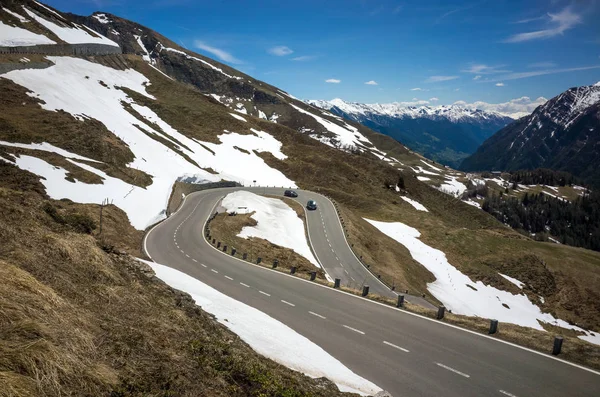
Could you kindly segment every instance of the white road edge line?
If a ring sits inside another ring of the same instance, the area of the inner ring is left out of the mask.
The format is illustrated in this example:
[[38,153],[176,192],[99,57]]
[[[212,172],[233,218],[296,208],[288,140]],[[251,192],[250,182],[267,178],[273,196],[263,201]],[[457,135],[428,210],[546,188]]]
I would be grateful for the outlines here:
[[445,365],[441,363],[436,362],[435,364],[445,369],[455,373],[466,378],[470,378],[470,375],[466,374],[455,369]]
[[250,288],[250,286],[242,282],[240,282],[241,285],[245,287]]
[[[544,353],[504,340],[493,337],[451,324],[446,323],[415,313],[401,309],[363,297],[352,294],[338,289],[333,289],[335,293],[344,294],[355,299],[360,299],[371,304],[375,304],[383,307],[392,310],[427,321],[434,323],[438,326],[448,327],[499,343],[505,344],[524,351],[556,361],[560,362],[569,366],[577,368],[596,375],[600,375],[600,372],[584,366]],[[231,257],[239,262],[265,270],[273,272],[285,277],[291,277],[298,281],[307,283],[319,288],[331,289],[330,287],[299,278],[258,265],[243,260],[239,258]],[[157,227],[164,224],[173,218],[169,217],[153,226],[144,238],[144,250],[147,256],[154,262],[156,262],[151,256],[147,249],[147,238]],[[186,201],[189,196],[198,195],[203,192],[195,192],[185,197],[177,212],[184,206]],[[224,255],[226,255],[213,246],[204,239],[208,246]],[[213,206],[211,213],[217,205],[219,201],[218,199]],[[194,209],[194,212],[201,202],[201,198]],[[341,228],[341,222],[338,217],[338,221]],[[327,197],[323,196],[330,202],[332,202]],[[309,241],[312,246],[309,232]],[[203,224],[206,225],[208,218]],[[317,261],[321,263],[318,257]],[[356,255],[352,252],[357,260]],[[326,269],[322,269],[327,273]],[[306,215],[306,208],[304,210]]]
[[517,396],[513,394],[500,389],[499,392],[507,396],[512,397],[517,397]]
[[318,317],[322,319],[326,319],[326,317],[311,311],[309,311],[309,315],[310,314],[314,316]]
[[267,293],[260,290],[259,289],[259,293],[260,293],[266,296],[270,297],[271,295]]
[[295,304],[288,302],[284,300],[281,300],[281,302],[285,304],[290,306],[295,307]]
[[232,280],[233,282],[233,278],[230,277],[225,275],[224,277],[227,279]]
[[396,345],[386,341],[383,341],[383,343],[387,345],[407,353],[409,352],[409,350]]
[[343,328],[344,327],[348,329],[363,335],[365,335],[365,332],[359,330],[343,324]]

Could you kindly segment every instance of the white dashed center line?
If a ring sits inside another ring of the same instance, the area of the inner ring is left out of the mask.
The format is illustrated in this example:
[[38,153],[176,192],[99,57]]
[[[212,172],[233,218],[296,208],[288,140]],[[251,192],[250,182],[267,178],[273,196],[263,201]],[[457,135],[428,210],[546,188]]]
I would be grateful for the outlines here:
[[408,353],[410,351],[406,349],[391,343],[386,341],[383,341],[383,343],[394,348]]
[[512,397],[517,397],[517,396],[511,393],[507,392],[503,390],[499,390],[499,392],[507,396]]
[[192,258],[193,262],[197,262],[197,260]]
[[191,257],[187,254],[186,253],[186,257],[190,258]]
[[240,282],[240,286],[241,285],[245,287],[249,288],[250,286],[244,283]]
[[233,282],[233,278],[230,277],[225,275],[224,277],[227,279],[232,280]]
[[455,373],[466,378],[470,378],[470,375],[466,374],[455,369],[440,363],[438,363],[436,362],[435,364],[445,369]]
[[266,296],[270,297],[271,295],[265,292],[259,290],[259,294],[260,293]]
[[290,306],[295,307],[295,304],[288,302],[284,300],[281,300],[281,302],[285,304]]
[[326,319],[326,317],[319,314],[315,313],[311,311],[309,311],[310,314],[314,316],[318,317],[322,319]]
[[217,270],[213,269],[211,269],[211,271],[218,274],[219,272]]
[[364,332],[359,330],[346,325],[344,325],[342,326],[348,329],[363,335],[366,333]]
[[205,268],[207,268],[207,265],[203,264],[200,265],[203,266]]

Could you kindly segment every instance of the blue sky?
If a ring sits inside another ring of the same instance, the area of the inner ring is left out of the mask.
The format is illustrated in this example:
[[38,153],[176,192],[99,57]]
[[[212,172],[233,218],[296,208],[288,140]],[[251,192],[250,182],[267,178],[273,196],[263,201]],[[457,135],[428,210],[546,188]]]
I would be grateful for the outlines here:
[[215,0],[207,1],[177,0],[45,0],[59,10],[87,15],[99,9],[133,20],[154,29],[188,48],[228,64],[304,99],[331,99],[337,97],[352,101],[371,103],[427,101],[431,104],[449,104],[457,101],[498,103],[525,96],[550,98],[572,86],[592,84],[600,80],[600,6],[596,1],[391,1],[386,0],[272,1]]

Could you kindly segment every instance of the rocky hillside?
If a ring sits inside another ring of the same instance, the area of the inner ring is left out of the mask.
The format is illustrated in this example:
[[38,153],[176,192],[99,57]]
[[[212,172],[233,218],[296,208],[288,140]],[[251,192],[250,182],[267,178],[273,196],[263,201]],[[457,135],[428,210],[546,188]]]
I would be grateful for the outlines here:
[[600,187],[600,82],[592,86],[574,87],[553,98],[538,108],[529,116],[512,123],[489,138],[474,154],[463,161],[461,168],[466,171],[497,170],[511,170],[546,168],[569,172],[590,184]]
[[339,99],[329,101],[311,100],[306,102],[347,119],[360,123],[374,130],[389,136],[403,143],[411,149],[439,162],[456,168],[464,158],[475,151],[479,145],[494,133],[514,120],[507,116],[498,113],[456,105],[431,107],[432,106],[407,106],[401,103],[379,104],[364,104],[347,102]]

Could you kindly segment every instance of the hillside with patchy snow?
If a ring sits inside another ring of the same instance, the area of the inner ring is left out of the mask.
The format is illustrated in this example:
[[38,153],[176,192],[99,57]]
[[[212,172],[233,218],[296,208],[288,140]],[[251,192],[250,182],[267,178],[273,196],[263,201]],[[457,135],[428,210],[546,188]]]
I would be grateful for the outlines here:
[[600,82],[592,85],[572,88],[562,93],[536,109],[530,116],[521,119],[499,131],[483,143],[475,153],[463,161],[460,168],[466,171],[485,171],[492,170],[511,171],[525,169],[547,168],[562,171],[567,171],[589,183],[600,186]]

